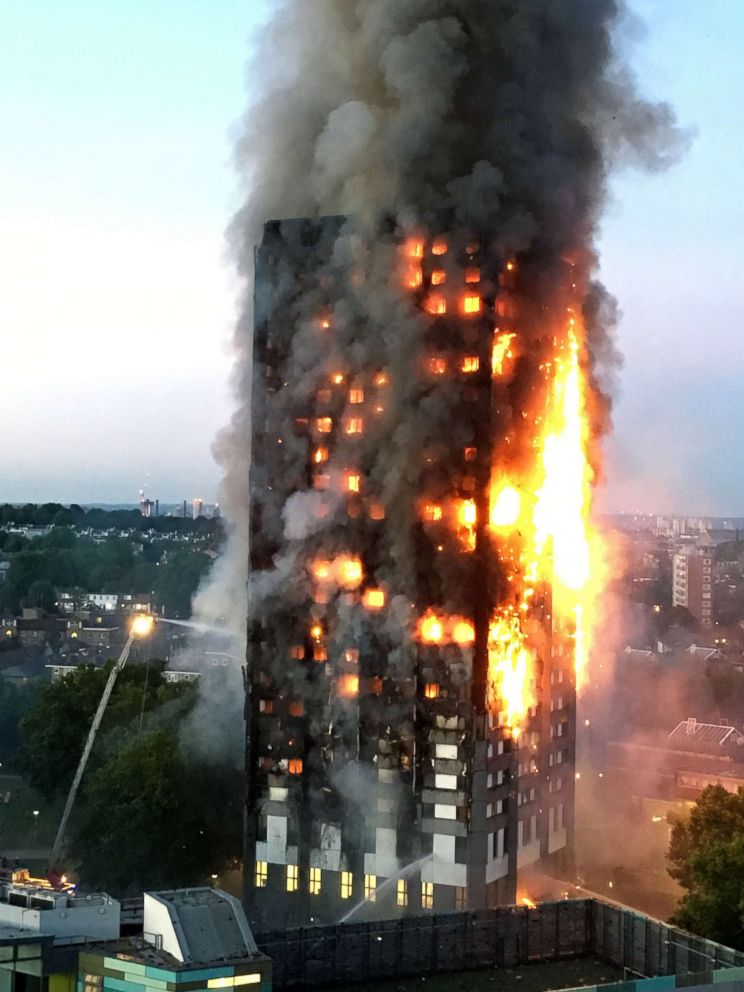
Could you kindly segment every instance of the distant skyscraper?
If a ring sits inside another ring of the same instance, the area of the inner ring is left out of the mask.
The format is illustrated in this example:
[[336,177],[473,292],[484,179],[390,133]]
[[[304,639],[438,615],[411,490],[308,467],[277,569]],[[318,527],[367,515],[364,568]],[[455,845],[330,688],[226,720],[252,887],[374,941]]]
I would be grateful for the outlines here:
[[192,509],[192,517],[195,521],[199,517],[203,515],[203,511],[204,503],[202,499],[197,497],[193,500]]

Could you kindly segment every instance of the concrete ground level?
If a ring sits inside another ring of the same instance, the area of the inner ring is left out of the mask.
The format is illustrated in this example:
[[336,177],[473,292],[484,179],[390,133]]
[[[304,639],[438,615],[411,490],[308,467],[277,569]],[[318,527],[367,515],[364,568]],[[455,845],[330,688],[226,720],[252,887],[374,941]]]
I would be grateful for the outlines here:
[[398,979],[381,982],[327,987],[317,992],[551,992],[555,990],[589,987],[623,980],[623,970],[592,957],[546,963],[536,963],[514,968],[487,969],[474,971],[423,976],[418,978]]

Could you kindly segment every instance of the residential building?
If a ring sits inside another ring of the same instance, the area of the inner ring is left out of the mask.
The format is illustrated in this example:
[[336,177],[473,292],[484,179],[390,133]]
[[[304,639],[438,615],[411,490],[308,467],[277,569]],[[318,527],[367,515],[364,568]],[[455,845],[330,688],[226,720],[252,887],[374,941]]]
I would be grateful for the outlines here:
[[[375,341],[320,348],[312,374],[304,367],[301,390],[285,388],[296,371],[294,345],[311,353],[307,328],[292,323],[301,298],[317,301],[316,332],[328,331],[327,288],[344,297],[329,259],[343,220],[269,222],[256,254],[252,472],[251,599],[247,685],[245,901],[252,923],[262,926],[338,920],[359,902],[369,916],[489,907],[514,902],[518,870],[536,865],[566,872],[572,846],[575,763],[575,697],[571,633],[552,618],[550,589],[542,589],[531,609],[527,637],[537,660],[522,734],[509,728],[506,703],[488,690],[491,617],[504,592],[503,575],[487,524],[490,477],[499,435],[492,422],[496,403],[492,373],[493,314],[510,317],[511,266],[478,257],[478,247],[465,242],[449,251],[468,288],[459,313],[446,317],[443,302],[428,312],[444,315],[430,328],[422,400],[435,412],[438,390],[446,390],[458,416],[422,426],[412,405],[397,426],[397,472],[385,475],[376,459],[391,452],[392,435],[375,425],[397,386],[384,366],[359,367],[355,355]],[[448,245],[420,243],[423,290],[443,282],[440,258]],[[487,307],[473,288],[481,278],[495,292]]]
[[713,564],[713,551],[709,548],[702,550],[686,547],[673,556],[673,606],[685,607],[700,623],[703,628],[711,628],[715,620],[713,591],[714,587]]

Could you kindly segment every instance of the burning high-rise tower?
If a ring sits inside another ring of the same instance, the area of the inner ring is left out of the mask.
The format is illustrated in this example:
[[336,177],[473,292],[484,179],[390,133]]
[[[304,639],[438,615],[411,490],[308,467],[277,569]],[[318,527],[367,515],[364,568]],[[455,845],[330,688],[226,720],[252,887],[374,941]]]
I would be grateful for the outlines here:
[[364,270],[337,256],[367,253],[353,226],[335,218],[268,223],[257,255],[253,467],[254,500],[247,765],[249,890],[258,920],[335,917],[361,898],[376,903],[382,885],[390,906],[440,910],[497,904],[514,898],[518,867],[566,863],[573,824],[575,685],[584,665],[596,589],[588,514],[591,481],[589,387],[577,270],[569,261],[558,266],[554,310],[540,313],[541,331],[530,325],[530,260],[499,256],[482,233],[380,231],[375,246],[391,264],[389,293],[400,309],[400,325],[374,329],[357,308],[367,289]]
[[[268,96],[254,108],[242,151],[248,158],[254,198],[234,227],[254,289],[241,329],[243,404],[227,447],[229,513],[238,525],[220,576],[233,578],[250,550],[247,688],[246,897],[260,923],[337,919],[365,897],[379,913],[489,905],[514,899],[517,869],[534,862],[551,868],[569,856],[572,830],[575,696],[593,640],[601,560],[589,522],[597,440],[606,422],[601,382],[613,309],[592,279],[594,230],[611,150],[631,150],[652,166],[662,161],[657,138],[676,139],[668,110],[643,104],[615,56],[610,31],[618,12],[615,0],[541,0],[525,5],[506,0],[283,1],[269,30]],[[250,450],[251,514],[240,514]]]

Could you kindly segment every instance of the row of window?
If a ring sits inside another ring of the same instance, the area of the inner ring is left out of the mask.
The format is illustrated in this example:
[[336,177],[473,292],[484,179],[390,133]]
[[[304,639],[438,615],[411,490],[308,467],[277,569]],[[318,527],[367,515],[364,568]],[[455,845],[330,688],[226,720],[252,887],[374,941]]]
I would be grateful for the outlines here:
[[[332,876],[338,876],[341,899],[350,899],[353,894],[353,872],[343,871],[339,873],[332,872]],[[421,909],[434,909],[434,882],[420,882]],[[378,884],[377,875],[364,874],[364,899],[369,902],[376,902]],[[285,884],[287,892],[296,892],[299,888],[299,867],[295,865],[287,865],[285,871]],[[309,871],[308,891],[312,895],[321,895],[322,870],[312,866]],[[396,906],[407,907],[409,903],[409,884],[407,879],[399,879],[396,884]],[[265,888],[268,883],[268,863],[264,861],[257,861],[254,876],[256,888]],[[462,887],[455,887],[455,909],[464,909],[466,905],[466,889]]]

